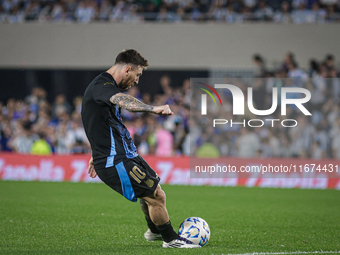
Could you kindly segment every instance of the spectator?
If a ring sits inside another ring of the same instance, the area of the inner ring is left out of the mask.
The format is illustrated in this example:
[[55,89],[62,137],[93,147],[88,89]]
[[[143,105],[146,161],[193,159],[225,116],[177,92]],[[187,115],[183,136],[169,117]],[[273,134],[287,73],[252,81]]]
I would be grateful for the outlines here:
[[224,21],[226,16],[227,11],[224,4],[222,0],[216,0],[212,3],[210,11],[213,20],[220,22],[220,21]]
[[76,154],[85,153],[89,153],[90,151],[90,146],[84,130],[82,126],[77,121],[73,121],[72,128],[67,131],[66,132],[66,141],[65,141],[67,148],[71,153]]
[[179,23],[186,19],[185,16],[185,12],[184,8],[180,7],[178,8],[177,9],[177,10],[174,16],[174,22]]
[[10,118],[11,119],[13,119],[14,114],[15,110],[15,105],[16,103],[14,99],[13,98],[9,98],[11,99],[8,99],[7,103],[3,110],[3,114]]
[[236,144],[238,148],[238,156],[242,158],[248,158],[255,157],[260,145],[260,141],[258,135],[253,132],[247,127],[242,127],[241,130],[240,135],[236,143]]
[[115,7],[114,7],[110,16],[110,21],[118,21],[122,20],[124,13],[126,8],[125,3],[124,1],[118,1]]
[[42,132],[40,132],[38,133],[39,139],[35,141],[32,145],[30,149],[30,153],[33,155],[40,155],[42,156],[47,155],[51,155],[52,153],[52,149],[50,145],[46,140],[46,134]]
[[18,5],[15,5],[10,11],[9,15],[7,17],[7,21],[10,23],[23,23],[25,19],[25,15],[24,11],[20,9]]
[[327,81],[330,81],[331,85],[332,92],[332,96],[335,102],[339,103],[340,99],[340,80],[337,76],[337,71],[334,69],[330,71],[330,76],[331,80],[327,79]]
[[18,123],[17,132],[11,139],[8,144],[12,151],[22,154],[29,154],[30,152],[31,147],[34,141],[34,137],[32,135],[31,128],[31,124],[29,123]]
[[332,147],[333,153],[334,158],[339,159],[340,159],[340,135],[339,135],[337,136],[336,136],[332,143]]
[[83,100],[82,96],[76,96],[73,100],[73,107],[75,112],[79,114],[81,114],[82,100]]
[[173,137],[171,133],[165,129],[164,129],[160,123],[157,123],[156,126],[155,136],[157,145],[157,147],[155,151],[155,155],[157,156],[164,157],[168,157],[172,155],[173,147]]
[[259,54],[254,54],[252,60],[253,58],[253,62],[256,67],[255,74],[255,76],[260,77],[265,77],[266,73],[266,68],[265,63],[263,57]]
[[54,21],[59,22],[57,21],[62,21],[65,17],[65,12],[63,7],[59,2],[55,2],[51,10],[51,19]]
[[122,20],[123,22],[132,23],[141,23],[143,21],[143,17],[139,15],[138,16],[137,9],[138,11],[138,6],[136,5],[132,5],[128,8],[130,9],[123,15],[123,19]]
[[326,69],[328,77],[329,76],[331,76],[330,73],[333,70],[335,70],[334,64],[335,60],[333,55],[332,54],[328,54],[325,59],[325,60],[323,64]]
[[266,103],[263,99],[263,95],[267,94],[266,93],[265,82],[265,80],[261,78],[256,78],[253,84],[253,98],[254,108],[258,110],[262,110],[269,109],[265,107],[265,103]]
[[5,125],[1,128],[0,139],[0,151],[11,152],[12,150],[9,144],[9,142],[13,134],[12,130],[9,125]]
[[68,103],[64,94],[60,94],[56,96],[55,101],[53,107],[53,113],[52,111],[53,117],[59,116],[58,115],[62,112],[67,112],[65,113],[70,114],[71,110],[71,107],[69,103]]
[[98,19],[101,21],[108,21],[109,19],[110,14],[112,11],[113,7],[110,2],[109,0],[103,0],[101,3],[101,5],[99,11],[99,15]]
[[55,134],[51,137],[52,144],[54,145],[56,155],[57,154],[69,154],[71,153],[71,149],[68,145],[67,138],[67,127],[66,123],[61,123],[56,130]]
[[275,22],[280,23],[291,23],[292,21],[290,12],[289,3],[287,1],[283,1],[281,4],[281,9],[275,13],[273,18]]
[[19,5],[19,0],[5,0],[3,1],[2,2],[2,9],[4,13],[10,13],[10,12],[14,7]]
[[335,10],[335,6],[333,5],[327,5],[326,10],[327,10],[326,19],[327,22],[331,22],[338,21],[339,19],[339,13],[336,13]]
[[218,149],[214,144],[210,142],[205,142],[207,143],[202,144],[198,149],[196,153],[196,157],[201,158],[216,158],[220,157],[220,153]]
[[246,7],[250,10],[252,9],[256,6],[257,2],[257,0],[242,0],[243,3],[245,7]]
[[258,8],[254,13],[255,16],[257,20],[266,21],[271,21],[273,18],[274,13],[271,7],[267,5],[265,0],[259,0],[258,4]]
[[316,109],[320,109],[326,99],[326,83],[327,73],[325,69],[323,68],[314,74],[312,79],[313,87],[311,100],[311,104],[315,105],[314,106],[313,108]]
[[290,52],[287,52],[285,56],[284,60],[282,64],[281,69],[287,73],[289,72],[289,65],[291,65],[294,61],[295,63],[295,57],[294,53]]
[[160,9],[159,14],[157,16],[156,20],[159,22],[173,22],[175,19],[175,17],[172,12],[168,12],[167,8],[166,6],[162,6]]
[[28,6],[25,12],[26,18],[25,16],[26,21],[30,21],[37,20],[39,15],[39,13],[41,9],[40,5],[38,0],[34,0],[34,1],[29,2]]
[[280,151],[281,147],[281,146],[280,142],[278,138],[271,129],[269,129],[268,136],[268,144],[270,152],[270,155],[273,157],[280,157],[281,155]]
[[292,18],[293,22],[297,24],[306,23],[315,23],[316,21],[316,17],[314,13],[306,8],[306,4],[304,3],[300,3],[297,9],[292,12]]
[[34,118],[37,116],[39,108],[39,105],[41,102],[46,100],[46,92],[43,88],[39,87],[34,87],[36,88],[33,88],[30,95],[29,95],[25,98],[25,102],[29,105],[30,109],[30,110],[34,116]]
[[147,127],[144,122],[144,119],[146,118],[137,118],[134,123],[134,132],[131,134],[133,138],[135,144],[137,148],[138,153],[141,155],[145,155],[149,153],[149,147],[147,141],[147,135],[146,130],[147,132]]
[[311,59],[309,63],[309,69],[308,73],[309,77],[314,77],[314,76],[319,74],[320,73],[320,69],[321,69],[319,64],[317,60],[313,59]]
[[75,11],[77,7],[79,1],[77,0],[68,0],[64,2],[66,10],[65,11],[67,12],[67,16],[70,15],[71,12],[73,14]]
[[84,23],[88,23],[94,20],[96,14],[97,8],[95,1],[91,0],[81,0],[78,5],[77,9],[75,11],[75,16],[78,22]]
[[288,63],[288,70],[289,68],[288,76],[289,78],[293,78],[296,86],[301,87],[306,80],[308,79],[308,75],[300,68],[299,67],[297,62],[295,61],[291,61],[293,62]]
[[311,11],[312,9],[312,14],[314,15],[314,19],[316,23],[324,23],[326,18],[327,13],[326,10],[320,8],[320,4],[318,2],[314,2],[312,5]]
[[227,23],[241,23],[243,20],[243,16],[236,12],[233,4],[229,4],[228,6],[227,4],[226,16],[225,14],[225,19]]

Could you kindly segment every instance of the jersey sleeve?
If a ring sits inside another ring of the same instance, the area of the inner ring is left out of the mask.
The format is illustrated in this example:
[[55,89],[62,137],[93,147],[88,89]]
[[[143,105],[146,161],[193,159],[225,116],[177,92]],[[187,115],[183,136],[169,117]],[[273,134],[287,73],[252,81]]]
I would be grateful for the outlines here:
[[109,82],[105,81],[103,82],[99,82],[95,84],[93,94],[93,98],[95,102],[102,105],[103,104],[111,105],[110,98],[114,95],[121,92],[119,90],[113,82]]

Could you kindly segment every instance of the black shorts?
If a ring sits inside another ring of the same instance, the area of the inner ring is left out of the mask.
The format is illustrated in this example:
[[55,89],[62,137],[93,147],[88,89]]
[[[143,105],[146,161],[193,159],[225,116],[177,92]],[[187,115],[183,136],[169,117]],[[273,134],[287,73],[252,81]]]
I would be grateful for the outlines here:
[[111,167],[102,169],[95,170],[99,178],[106,184],[129,200],[135,202],[136,202],[138,198],[149,196],[153,194],[160,180],[159,176],[157,174],[147,163],[140,155],[136,157],[131,159],[125,159]]

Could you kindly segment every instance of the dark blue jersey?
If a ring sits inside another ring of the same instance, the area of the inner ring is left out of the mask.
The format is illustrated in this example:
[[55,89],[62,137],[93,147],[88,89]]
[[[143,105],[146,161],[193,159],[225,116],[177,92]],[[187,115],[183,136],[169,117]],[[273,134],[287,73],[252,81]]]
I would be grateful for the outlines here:
[[99,75],[90,83],[85,92],[82,105],[82,119],[85,131],[91,145],[95,169],[100,169],[110,167],[116,164],[123,159],[130,158],[134,158],[138,156],[137,151],[129,132],[122,122],[121,113],[121,108],[111,103],[110,98],[114,95],[121,92],[118,88],[112,76],[106,72]]

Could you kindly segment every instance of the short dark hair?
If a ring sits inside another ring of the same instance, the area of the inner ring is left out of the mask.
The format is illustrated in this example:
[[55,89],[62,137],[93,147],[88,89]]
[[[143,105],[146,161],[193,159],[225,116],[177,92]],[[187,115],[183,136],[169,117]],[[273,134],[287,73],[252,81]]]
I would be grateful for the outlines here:
[[137,66],[139,65],[143,67],[147,67],[148,66],[148,62],[140,53],[133,49],[127,49],[120,52],[116,58],[115,64],[133,64]]
[[263,61],[263,59],[260,54],[254,54],[253,56],[253,60],[258,61],[262,63]]
[[334,56],[332,54],[328,54],[326,57],[326,60],[334,60]]
[[291,63],[294,68],[298,68],[299,66],[297,62],[293,60]]

